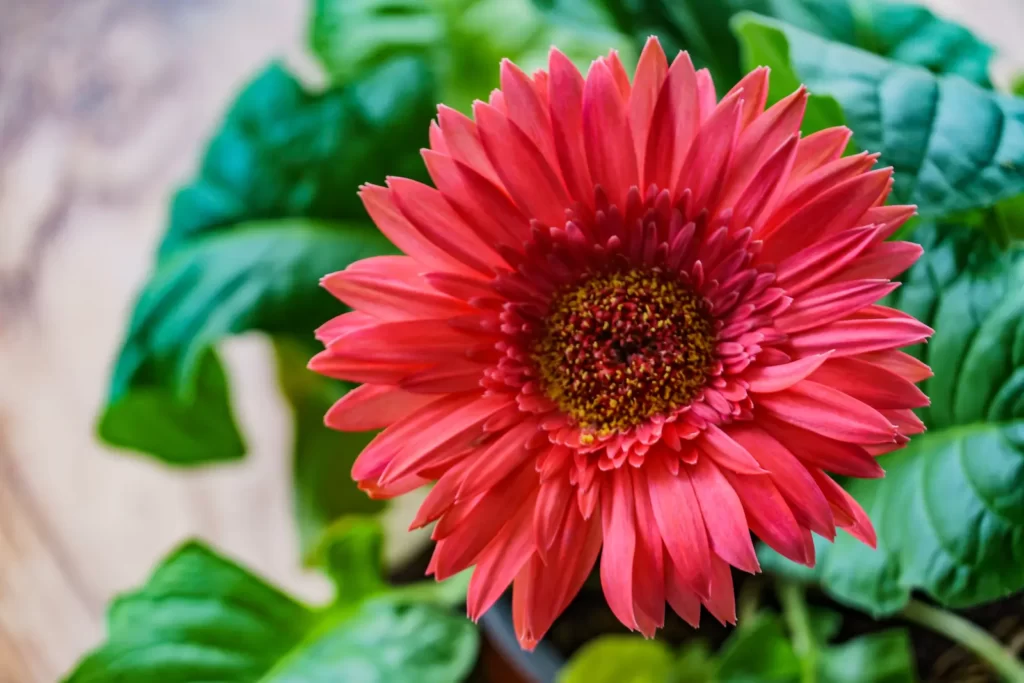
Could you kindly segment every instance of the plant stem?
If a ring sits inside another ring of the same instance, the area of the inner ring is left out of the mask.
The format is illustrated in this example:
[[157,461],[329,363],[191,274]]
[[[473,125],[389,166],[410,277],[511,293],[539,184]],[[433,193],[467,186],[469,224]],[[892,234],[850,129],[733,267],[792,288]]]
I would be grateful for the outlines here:
[[745,580],[739,592],[737,599],[737,626],[742,627],[747,623],[752,622],[759,608],[762,579],[756,576],[749,576]]
[[1001,675],[1004,680],[1010,683],[1024,683],[1024,664],[1013,656],[1002,644],[987,632],[971,622],[951,612],[912,599],[901,613],[904,618],[938,633],[975,654]]
[[817,650],[811,629],[811,625],[803,588],[800,584],[782,580],[777,584],[777,593],[783,609],[783,614],[790,631],[792,638],[794,650],[801,663],[801,683],[817,683]]

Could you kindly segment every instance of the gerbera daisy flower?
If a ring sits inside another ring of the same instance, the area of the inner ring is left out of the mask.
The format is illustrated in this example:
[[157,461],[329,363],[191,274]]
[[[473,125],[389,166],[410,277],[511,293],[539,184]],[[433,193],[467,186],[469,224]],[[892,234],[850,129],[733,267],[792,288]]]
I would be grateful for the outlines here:
[[474,565],[467,610],[475,620],[513,583],[513,613],[521,646],[531,649],[575,596],[598,560],[606,600],[622,623],[649,636],[664,622],[665,603],[696,627],[702,604],[723,623],[736,620],[730,567],[758,572],[750,531],[784,556],[808,566],[814,562],[813,532],[832,540],[838,526],[873,547],[876,536],[864,511],[829,475],[880,477],[876,456],[897,448],[924,427],[911,410],[929,402],[914,383],[930,376],[929,368],[897,348],[926,340],[933,330],[905,314],[875,303],[898,285],[889,281],[920,256],[918,245],[885,241],[914,211],[914,207],[883,205],[892,185],[892,169],[873,170],[876,154],[841,156],[851,135],[845,127],[799,136],[807,95],[803,88],[765,110],[769,70],[758,68],[718,101],[710,75],[681,52],[671,64],[653,37],[642,54],[632,83],[615,52],[593,63],[585,79],[562,53],[552,50],[548,69],[529,76],[507,61],[501,64],[501,89],[474,105],[473,120],[442,106],[423,155],[435,188],[400,177],[360,191],[376,226],[406,255],[368,258],[324,278],[323,286],[352,309],[316,331],[326,348],[309,365],[327,376],[364,383],[339,401],[326,416],[327,426],[346,431],[383,429],[358,457],[352,475],[370,496],[386,499],[434,483],[412,526],[435,524],[431,570],[440,580]]

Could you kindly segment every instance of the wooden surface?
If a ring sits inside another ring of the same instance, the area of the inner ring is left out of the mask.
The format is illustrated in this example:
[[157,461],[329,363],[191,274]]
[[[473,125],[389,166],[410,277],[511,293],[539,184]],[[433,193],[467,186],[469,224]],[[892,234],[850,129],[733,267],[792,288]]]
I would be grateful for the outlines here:
[[[238,87],[272,56],[300,62],[306,3],[301,0],[0,0],[0,683],[53,682],[102,637],[102,610],[113,594],[140,584],[156,560],[187,536],[201,536],[282,586],[313,600],[325,594],[326,586],[298,569],[288,486],[288,422],[272,386],[268,350],[256,337],[231,341],[227,353],[240,420],[253,450],[242,465],[188,472],[171,471],[147,459],[114,452],[94,441],[94,422],[135,290],[145,277],[173,187],[191,174],[203,144]],[[943,1],[937,4],[1022,58],[1016,32],[1024,23],[1024,6],[1015,0]]]

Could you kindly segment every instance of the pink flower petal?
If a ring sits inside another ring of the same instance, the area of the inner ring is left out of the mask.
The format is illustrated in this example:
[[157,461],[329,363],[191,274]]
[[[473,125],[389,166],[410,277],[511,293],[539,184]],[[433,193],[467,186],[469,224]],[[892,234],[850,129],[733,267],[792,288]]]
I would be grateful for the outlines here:
[[628,119],[628,103],[622,96],[605,61],[599,59],[592,66],[584,88],[582,110],[582,121],[587,162],[594,182],[603,188],[613,203],[624,207],[626,193],[630,187],[638,183],[636,159]]
[[889,421],[872,407],[828,386],[805,380],[782,392],[762,395],[759,399],[758,405],[780,420],[833,439],[862,444],[879,444],[893,442],[896,430]]

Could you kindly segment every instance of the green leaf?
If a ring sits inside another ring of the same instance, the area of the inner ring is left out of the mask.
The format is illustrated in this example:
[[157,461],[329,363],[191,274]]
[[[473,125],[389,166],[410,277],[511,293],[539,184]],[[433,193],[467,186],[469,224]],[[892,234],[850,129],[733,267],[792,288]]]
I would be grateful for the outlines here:
[[917,680],[910,638],[906,630],[889,630],[863,636],[843,644],[824,649],[819,663],[819,680],[831,683],[913,683]]
[[921,215],[927,217],[984,207],[1024,192],[1024,101],[987,91],[957,76],[937,76],[921,68],[903,65],[838,42],[832,42],[786,24],[748,14],[736,19],[744,35],[756,34],[760,42],[786,41],[794,71],[813,93],[834,96],[841,106],[858,148],[881,153],[880,163],[895,167],[894,201],[918,205]]
[[632,36],[640,43],[651,33],[657,34],[669,51],[688,49],[697,67],[709,67],[721,94],[739,80],[747,66],[740,56],[740,48],[729,28],[730,20],[740,12],[748,11],[781,20],[830,40],[847,43],[904,63],[922,66],[934,72],[955,74],[987,87],[989,83],[988,69],[994,50],[961,26],[938,18],[922,6],[879,0],[666,0],[535,0],[536,4],[556,13],[580,16],[608,14],[613,17],[620,30]]
[[[878,548],[876,552],[842,534],[832,546],[816,538],[818,563],[814,571],[799,571],[819,582],[834,598],[878,616],[894,613],[905,605],[912,590],[922,590],[947,607],[966,607],[998,599],[1024,589],[1024,246],[1002,251],[980,230],[924,225],[913,237],[925,247],[924,256],[907,274],[892,303],[937,329],[932,341],[911,350],[931,366],[935,374],[923,387],[933,404],[919,412],[929,431],[880,461],[887,470],[885,479],[848,481],[847,489],[864,507],[878,529]],[[792,564],[765,548],[760,554],[763,568],[788,574]]]
[[66,680],[70,683],[113,683],[120,680],[135,683],[191,683],[197,681],[260,681],[266,683],[360,681],[414,681],[426,683],[451,683],[463,680],[475,663],[478,639],[474,626],[464,618],[429,605],[391,602],[384,596],[343,609],[311,610],[200,544],[188,543],[164,561],[142,589],[116,599],[109,612],[107,641],[83,659]]
[[323,421],[328,409],[351,388],[349,384],[328,379],[309,371],[306,366],[315,351],[313,344],[279,336],[274,342],[279,382],[292,411],[294,435],[293,460],[293,480],[295,513],[302,555],[308,563],[316,561],[313,556],[330,526],[349,515],[366,515],[379,512],[385,508],[385,501],[373,500],[361,491],[351,477],[351,469],[358,455],[373,438],[377,432],[347,433],[326,428]]
[[162,261],[201,233],[232,228],[235,224],[257,220],[300,217],[337,221],[354,220],[368,223],[356,193],[359,183],[383,181],[387,174],[422,178],[425,172],[417,150],[427,143],[428,123],[434,112],[434,86],[429,70],[420,60],[408,58],[391,60],[353,82],[318,93],[309,92],[279,64],[272,65],[252,81],[238,97],[208,147],[197,178],[176,193],[171,208],[170,223],[159,252]]
[[384,534],[378,519],[349,515],[337,519],[320,537],[318,546],[311,553],[310,563],[322,568],[336,585],[336,603],[345,604],[361,600],[367,596],[383,591],[387,585],[382,576],[384,567],[383,554]]
[[608,635],[588,642],[561,671],[558,678],[559,683],[663,683],[667,681],[673,666],[673,657],[666,645],[658,641],[646,640],[631,636]]
[[[792,66],[788,42],[781,32],[764,30],[761,24],[752,19],[753,15],[742,14],[733,22],[733,29],[739,39],[743,56],[744,70],[749,71],[763,65],[770,65],[772,69],[769,81],[768,103],[772,105],[800,88],[802,81]],[[828,95],[810,94],[801,128],[802,135],[807,135],[826,128],[845,125],[846,121],[841,107],[836,99]]]
[[[205,436],[227,412],[224,382],[219,367],[199,363],[217,341],[225,336],[251,330],[306,335],[338,311],[338,304],[318,286],[319,278],[356,260],[394,249],[379,232],[359,226],[295,220],[250,223],[195,239],[164,260],[141,292],[112,378],[109,403],[116,417],[103,417],[101,426],[126,419],[120,404],[139,405],[139,391],[164,396],[187,406],[206,406],[207,395],[221,402],[212,406],[211,414],[195,418],[197,424],[207,429],[180,436],[173,446],[186,445]],[[237,457],[241,448],[236,439],[231,450],[217,451],[213,442],[199,452],[172,450],[172,444],[156,447],[154,454],[171,461],[188,463]],[[154,445],[146,423],[136,425],[145,442],[122,444],[136,448]],[[163,403],[149,404],[150,413],[158,413]],[[178,419],[174,426],[186,428],[190,425]],[[188,413],[202,413],[201,407]],[[132,435],[123,429],[118,435]]]
[[245,445],[230,407],[230,398],[224,370],[215,351],[208,348],[198,356],[194,387],[183,396],[165,379],[169,373],[158,368],[160,364],[151,359],[138,366],[129,391],[123,391],[111,398],[102,413],[97,426],[99,436],[109,444],[151,454],[167,463],[177,465],[191,465],[215,461],[227,461],[241,458],[245,452]]
[[993,206],[968,212],[962,212],[947,217],[943,222],[952,223],[960,223],[966,226],[982,230],[1001,248],[1005,249],[1017,240],[1024,240],[1024,194],[1002,200]]
[[857,47],[900,63],[924,67],[933,73],[957,75],[985,87],[990,87],[989,66],[995,49],[980,40],[964,27],[937,17],[921,5],[883,0],[775,0],[768,3],[769,11],[754,10],[803,29],[824,38]]
[[794,682],[798,680],[801,668],[800,663],[786,634],[781,620],[777,614],[762,612],[735,631],[720,650],[716,681],[723,683],[745,683]]
[[549,47],[555,44],[582,67],[612,47],[621,47],[628,63],[632,51],[628,40],[616,31],[612,25],[589,16],[587,23],[548,20],[527,0],[315,0],[309,32],[309,41],[313,51],[335,83],[344,83],[384,60],[400,56],[413,56],[430,65],[438,85],[437,100],[468,113],[473,99],[486,100],[490,91],[499,85],[499,61],[507,56],[528,72],[546,65]]
[[693,640],[685,644],[673,666],[674,671],[670,678],[670,683],[715,683],[716,664],[707,643],[702,640]]
[[309,42],[313,52],[335,83],[346,83],[363,71],[399,55],[427,56],[443,39],[446,30],[444,15],[436,10],[437,3],[426,0],[313,0],[309,31]]
[[[191,464],[240,458],[245,449],[232,416],[223,369],[211,348],[221,336],[253,329],[306,335],[338,309],[315,284],[323,274],[345,267],[353,259],[393,250],[367,220],[355,192],[360,182],[382,180],[386,172],[415,177],[424,175],[416,149],[427,141],[427,122],[433,113],[433,85],[427,68],[415,59],[395,59],[343,86],[312,94],[279,65],[271,65],[242,92],[210,144],[196,179],[176,193],[154,276],[142,292],[112,378],[110,397],[98,424],[99,435],[115,445],[150,453],[170,463]],[[293,234],[285,235],[286,221],[275,234],[266,220],[297,217],[348,222],[338,229],[314,221],[293,223]]]

